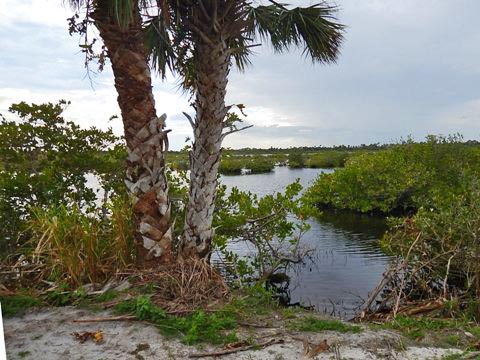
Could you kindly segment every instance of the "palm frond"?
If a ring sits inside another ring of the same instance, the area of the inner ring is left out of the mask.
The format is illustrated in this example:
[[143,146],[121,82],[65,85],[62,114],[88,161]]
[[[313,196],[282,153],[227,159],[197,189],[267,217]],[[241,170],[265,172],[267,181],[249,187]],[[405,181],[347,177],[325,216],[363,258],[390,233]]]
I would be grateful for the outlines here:
[[238,69],[243,72],[247,66],[251,65],[251,62],[249,58],[252,53],[251,49],[253,45],[248,45],[248,40],[243,37],[234,39],[230,43],[230,50],[233,58]]
[[167,27],[165,22],[156,15],[144,23],[144,28],[145,46],[149,55],[151,67],[156,70],[160,74],[162,78],[165,78],[167,67],[172,73],[175,69],[176,56],[173,44]]
[[111,13],[120,26],[125,28],[132,22],[134,13],[133,11],[135,6],[134,2],[137,0],[109,0],[110,9],[109,9]]
[[304,54],[312,58],[313,62],[328,63],[335,62],[339,54],[341,44],[343,40],[344,25],[338,23],[335,15],[337,11],[336,7],[327,5],[323,3],[313,5],[305,8],[299,7],[288,9],[286,5],[282,5],[274,2],[272,5],[266,6],[251,7],[248,16],[250,26],[247,31],[247,35],[252,37],[258,36],[263,40],[270,41],[275,51],[282,52],[286,50],[292,46],[303,47]]

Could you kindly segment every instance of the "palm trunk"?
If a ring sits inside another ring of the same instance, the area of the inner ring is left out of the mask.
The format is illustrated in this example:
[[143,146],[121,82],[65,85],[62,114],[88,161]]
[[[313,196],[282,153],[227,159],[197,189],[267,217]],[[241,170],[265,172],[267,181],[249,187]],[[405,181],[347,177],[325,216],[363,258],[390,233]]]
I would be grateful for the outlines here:
[[126,27],[121,27],[110,12],[108,0],[98,0],[92,17],[107,49],[108,56],[111,62],[115,80],[115,86],[118,93],[118,103],[121,110],[128,152],[126,182],[128,190],[135,198],[134,214],[137,228],[136,235],[137,262],[142,266],[150,266],[160,263],[168,263],[173,260],[172,245],[172,230],[170,226],[170,207],[167,182],[164,170],[164,154],[168,149],[167,131],[164,130],[166,115],[157,119],[152,88],[150,70],[144,44],[140,15],[137,2],[133,1],[134,5],[131,23]]
[[181,237],[180,254],[183,258],[194,257],[208,258],[211,251],[214,232],[212,225],[216,194],[218,169],[220,164],[223,123],[228,110],[225,105],[225,99],[228,74],[230,67],[230,57],[224,41],[220,38],[212,41],[198,40],[196,48],[195,61],[195,77],[196,98],[195,102],[196,120],[193,125],[194,135],[194,142],[190,156],[190,186],[189,199],[186,211],[184,229]]

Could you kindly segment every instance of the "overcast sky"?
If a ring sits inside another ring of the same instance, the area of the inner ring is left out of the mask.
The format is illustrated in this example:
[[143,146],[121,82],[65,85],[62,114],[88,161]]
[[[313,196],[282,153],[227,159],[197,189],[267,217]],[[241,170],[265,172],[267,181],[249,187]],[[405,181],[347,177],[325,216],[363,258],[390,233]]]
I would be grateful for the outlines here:
[[[253,66],[244,73],[232,72],[228,89],[227,103],[242,103],[246,105],[247,121],[253,128],[228,137],[224,145],[230,147],[278,147],[374,143],[390,142],[409,135],[421,140],[426,134],[462,133],[467,139],[480,139],[480,0],[337,0],[339,20],[348,26],[342,51],[338,64],[326,66],[314,65],[297,50],[281,55],[273,54],[269,46],[261,47],[252,59]],[[66,18],[72,15],[71,10],[62,6],[62,0],[0,0],[0,112],[5,113],[10,104],[18,101],[43,102],[65,99],[73,101],[65,116],[83,126],[112,127],[119,134],[123,133],[121,120],[107,121],[112,114],[120,114],[110,68],[94,77],[94,91],[86,77],[77,37],[68,36]],[[191,112],[187,98],[178,91],[173,78],[166,84],[155,78],[154,89],[158,113],[168,113],[167,126],[173,130],[170,137],[173,149],[182,148],[191,131],[182,111]],[[290,0],[291,5],[307,5],[312,2]]]

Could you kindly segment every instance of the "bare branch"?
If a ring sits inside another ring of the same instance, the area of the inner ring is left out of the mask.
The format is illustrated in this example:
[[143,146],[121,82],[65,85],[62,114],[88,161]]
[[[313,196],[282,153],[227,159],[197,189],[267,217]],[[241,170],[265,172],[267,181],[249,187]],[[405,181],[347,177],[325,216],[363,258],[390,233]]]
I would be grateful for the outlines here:
[[227,132],[223,134],[222,135],[222,140],[228,135],[241,131],[245,130],[249,128],[253,127],[253,125],[248,125],[250,126],[246,126],[242,128],[232,130]]

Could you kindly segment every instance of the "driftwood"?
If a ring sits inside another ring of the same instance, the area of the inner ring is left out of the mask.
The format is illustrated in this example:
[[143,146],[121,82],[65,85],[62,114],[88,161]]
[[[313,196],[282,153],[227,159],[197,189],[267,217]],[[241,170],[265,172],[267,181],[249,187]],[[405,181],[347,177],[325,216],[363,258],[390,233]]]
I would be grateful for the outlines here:
[[191,358],[214,357],[216,357],[230,354],[239,352],[246,351],[253,349],[264,348],[275,344],[279,344],[284,343],[284,339],[270,339],[270,340],[263,342],[251,345],[241,347],[232,349],[222,350],[214,352],[210,352],[191,354],[188,356]]

